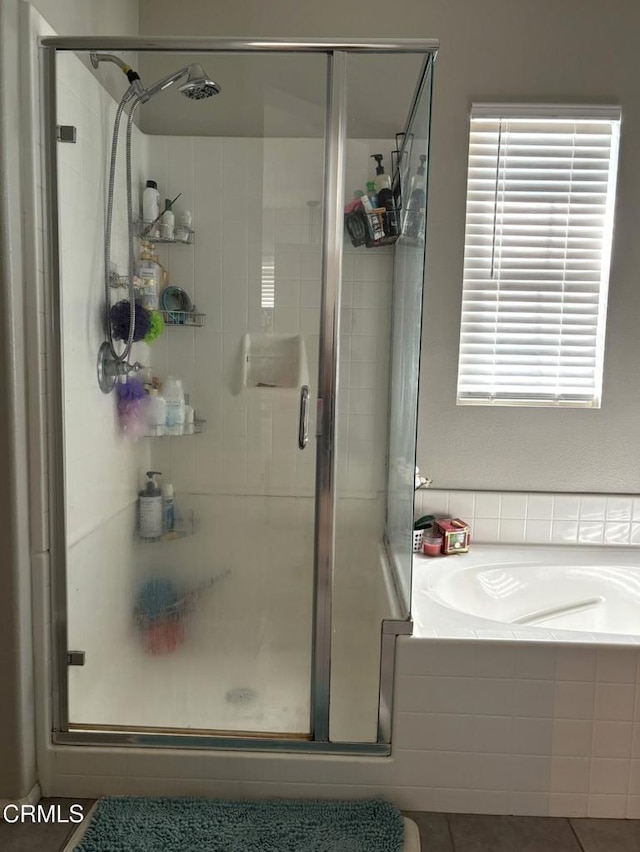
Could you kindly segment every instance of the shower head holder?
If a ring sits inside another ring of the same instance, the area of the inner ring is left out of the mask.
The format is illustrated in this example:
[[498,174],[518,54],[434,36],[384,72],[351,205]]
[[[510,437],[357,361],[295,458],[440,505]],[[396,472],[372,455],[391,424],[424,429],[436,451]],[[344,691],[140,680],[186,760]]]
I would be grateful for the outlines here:
[[131,364],[125,360],[120,360],[114,357],[109,342],[104,341],[99,348],[97,360],[97,371],[98,383],[101,391],[106,394],[110,393],[114,388],[118,378],[129,375],[132,372],[137,372],[145,366],[137,361]]

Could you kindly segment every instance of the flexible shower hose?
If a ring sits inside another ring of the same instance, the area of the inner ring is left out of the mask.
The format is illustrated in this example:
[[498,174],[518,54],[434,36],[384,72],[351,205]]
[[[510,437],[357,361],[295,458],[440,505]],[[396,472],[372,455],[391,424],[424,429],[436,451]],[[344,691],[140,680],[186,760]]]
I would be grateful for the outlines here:
[[[135,330],[134,253],[133,243],[134,239],[134,231],[132,199],[131,152],[131,137],[133,116],[139,103],[134,87],[130,86],[119,103],[114,121],[111,150],[106,214],[105,219],[104,254],[105,262],[104,272],[105,288],[105,333],[111,354],[117,362],[125,362],[131,353]],[[113,207],[115,188],[115,175],[120,121],[126,105],[135,98],[128,115],[126,142],[126,176],[128,243],[128,291],[130,310],[129,332],[124,351],[120,354],[115,349],[112,329],[109,317],[109,309],[111,298],[111,235],[113,219]]]

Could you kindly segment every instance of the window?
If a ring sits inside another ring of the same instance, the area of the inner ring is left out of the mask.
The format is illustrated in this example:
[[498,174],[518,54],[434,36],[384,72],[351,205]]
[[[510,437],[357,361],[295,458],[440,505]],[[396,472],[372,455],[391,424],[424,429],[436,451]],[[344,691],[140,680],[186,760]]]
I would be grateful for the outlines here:
[[620,108],[477,105],[471,111],[462,310],[457,399],[458,404],[577,406],[600,407],[606,311],[620,119]]

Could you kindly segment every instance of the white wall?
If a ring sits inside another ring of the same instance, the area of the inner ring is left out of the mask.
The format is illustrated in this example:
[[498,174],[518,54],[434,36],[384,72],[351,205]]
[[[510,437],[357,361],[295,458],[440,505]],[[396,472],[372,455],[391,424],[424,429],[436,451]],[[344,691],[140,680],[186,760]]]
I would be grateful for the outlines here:
[[[559,5],[551,0],[492,0],[482,5],[465,0],[408,1],[394,8],[391,25],[387,5],[379,0],[354,6],[331,0],[320,7],[284,2],[217,3],[215,8],[201,0],[188,0],[177,8],[166,0],[140,0],[140,29],[148,34],[255,35],[288,37],[434,37],[442,42],[436,65],[432,135],[428,260],[418,464],[444,488],[524,488],[534,490],[633,491],[640,472],[640,460],[634,450],[640,419],[640,373],[632,368],[640,354],[634,322],[640,308],[640,292],[636,286],[640,247],[635,236],[640,180],[636,154],[640,117],[635,81],[636,59],[634,43],[627,35],[640,24],[640,8],[630,0],[616,4],[615,14],[607,0],[570,0]],[[608,343],[605,365],[603,408],[596,411],[455,407],[455,386],[462,279],[468,116],[472,101],[584,102],[621,103],[623,114],[618,196],[608,319]]]
[[[12,460],[0,488],[0,537],[3,569],[1,581],[2,625],[0,671],[7,699],[0,712],[0,797],[26,795],[36,780],[34,751],[31,622],[27,483],[37,503],[43,496],[44,473],[41,439],[32,443],[28,471],[26,420],[27,404],[31,416],[35,416],[41,385],[39,366],[41,350],[36,334],[40,323],[36,319],[44,307],[34,283],[43,270],[41,257],[38,267],[32,241],[22,257],[23,218],[35,230],[34,206],[37,198],[34,182],[34,141],[40,138],[36,117],[23,107],[30,100],[28,67],[35,50],[35,33],[44,29],[36,23],[31,36],[20,42],[19,13],[30,8],[17,0],[5,0],[0,7],[0,106],[3,132],[0,141],[0,170],[2,215],[0,280],[3,326],[0,360],[6,404],[0,419],[0,446],[3,457]],[[104,21],[104,3],[67,1],[46,4],[53,26],[72,34],[93,30]],[[136,32],[138,4],[123,1],[110,8],[109,26],[113,31]],[[48,569],[45,557],[33,560],[38,583],[46,585],[42,575]],[[32,353],[26,357],[23,302],[33,322],[27,328]],[[35,550],[45,550],[49,544],[32,528]],[[22,289],[27,274],[33,287]],[[42,513],[36,523],[42,528]]]

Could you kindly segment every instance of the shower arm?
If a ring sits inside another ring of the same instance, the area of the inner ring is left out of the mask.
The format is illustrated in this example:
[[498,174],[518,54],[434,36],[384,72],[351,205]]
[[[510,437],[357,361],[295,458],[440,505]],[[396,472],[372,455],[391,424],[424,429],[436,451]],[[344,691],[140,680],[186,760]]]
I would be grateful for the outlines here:
[[126,76],[133,90],[137,97],[141,97],[145,91],[140,79],[139,74],[118,57],[112,54],[104,53],[100,53],[93,51],[90,54],[90,58],[93,68],[97,69],[101,62],[111,62],[117,65]]

